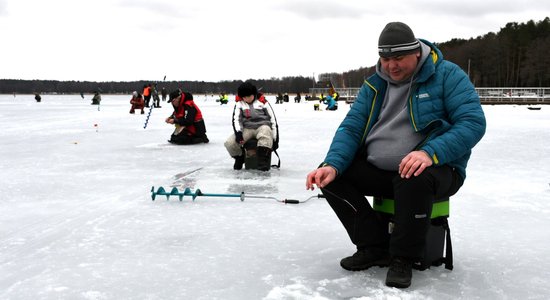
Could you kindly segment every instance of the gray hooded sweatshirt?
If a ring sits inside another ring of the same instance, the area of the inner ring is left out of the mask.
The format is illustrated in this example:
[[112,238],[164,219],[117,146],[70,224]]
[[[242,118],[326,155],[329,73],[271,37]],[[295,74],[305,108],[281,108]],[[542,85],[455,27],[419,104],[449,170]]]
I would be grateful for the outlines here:
[[397,171],[399,164],[403,158],[415,148],[425,137],[425,135],[415,132],[410,122],[407,105],[407,102],[411,92],[411,88],[416,79],[416,75],[428,57],[430,51],[430,47],[421,42],[421,55],[417,66],[411,77],[403,81],[397,82],[393,80],[383,71],[379,62],[377,63],[376,70],[377,74],[388,82],[388,85],[381,111],[379,116],[368,135],[365,141],[367,149],[367,161],[381,169],[391,171]]

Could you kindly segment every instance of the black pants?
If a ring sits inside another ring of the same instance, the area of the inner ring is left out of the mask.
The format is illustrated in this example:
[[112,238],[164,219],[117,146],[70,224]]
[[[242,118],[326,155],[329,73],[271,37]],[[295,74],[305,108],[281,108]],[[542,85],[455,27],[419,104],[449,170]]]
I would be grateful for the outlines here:
[[[425,239],[430,223],[432,205],[435,200],[453,196],[463,184],[463,178],[450,166],[428,167],[420,176],[407,179],[402,179],[396,171],[387,171],[379,169],[362,158],[355,160],[345,172],[322,190],[328,202],[344,226],[353,244],[357,246],[358,250],[367,249],[377,253],[389,253],[393,256],[400,256],[415,259],[421,258],[426,243]],[[389,216],[374,211],[365,196],[381,196],[395,199],[395,210],[393,218],[394,226],[391,236],[388,232]]]
[[204,143],[208,141],[208,139],[206,135],[199,137],[200,136],[195,136],[184,134],[180,134],[178,135],[171,135],[169,142],[173,144],[184,145],[186,145]]

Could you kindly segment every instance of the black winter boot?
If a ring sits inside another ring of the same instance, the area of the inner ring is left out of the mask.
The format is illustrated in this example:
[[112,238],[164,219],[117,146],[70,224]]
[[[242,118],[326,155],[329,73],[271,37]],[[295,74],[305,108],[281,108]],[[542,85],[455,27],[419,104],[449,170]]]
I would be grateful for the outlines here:
[[403,288],[407,288],[411,285],[412,275],[412,267],[413,263],[409,260],[405,258],[399,257],[395,257],[391,260],[388,271],[385,284],[390,287]]
[[271,149],[266,147],[260,147],[257,147],[257,150],[258,170],[265,171],[269,171],[271,167],[270,165],[271,153]]
[[374,266],[384,267],[389,265],[390,258],[388,253],[381,253],[379,254],[372,251],[366,250],[359,250],[351,256],[342,259],[340,263],[341,267],[347,270],[352,271],[358,271],[367,269]]
[[244,155],[239,155],[241,156],[235,156],[233,157],[235,160],[233,168],[235,170],[241,170],[243,166],[245,160]]

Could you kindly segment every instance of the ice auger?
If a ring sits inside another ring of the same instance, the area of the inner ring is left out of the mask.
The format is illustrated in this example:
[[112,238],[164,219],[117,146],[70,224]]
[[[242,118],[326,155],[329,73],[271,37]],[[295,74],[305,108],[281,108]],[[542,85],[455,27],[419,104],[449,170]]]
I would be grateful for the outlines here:
[[320,194],[312,196],[302,201],[294,199],[279,199],[275,197],[269,196],[257,195],[253,195],[245,194],[244,191],[239,194],[221,193],[205,193],[198,189],[193,192],[190,188],[185,188],[185,191],[179,191],[175,186],[168,193],[165,188],[161,186],[155,191],[154,185],[151,189],[151,195],[153,202],[157,195],[166,196],[167,201],[171,196],[177,196],[181,202],[184,196],[190,196],[193,201],[199,196],[206,197],[229,197],[240,198],[241,201],[243,201],[247,198],[266,199],[271,199],[281,203],[290,204],[297,204],[306,202],[314,198],[324,198],[324,195]]

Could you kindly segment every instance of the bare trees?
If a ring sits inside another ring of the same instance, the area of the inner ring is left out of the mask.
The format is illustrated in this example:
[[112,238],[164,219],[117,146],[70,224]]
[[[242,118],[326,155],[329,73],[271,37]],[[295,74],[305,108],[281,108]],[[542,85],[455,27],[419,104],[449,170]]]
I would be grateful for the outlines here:
[[550,17],[539,22],[529,21],[525,23],[509,23],[497,33],[491,33],[469,40],[452,40],[438,45],[444,53],[445,58],[456,63],[465,70],[469,70],[470,78],[475,85],[481,87],[537,87],[550,86],[550,76],[547,71],[550,67],[550,57],[548,51],[550,47]]

